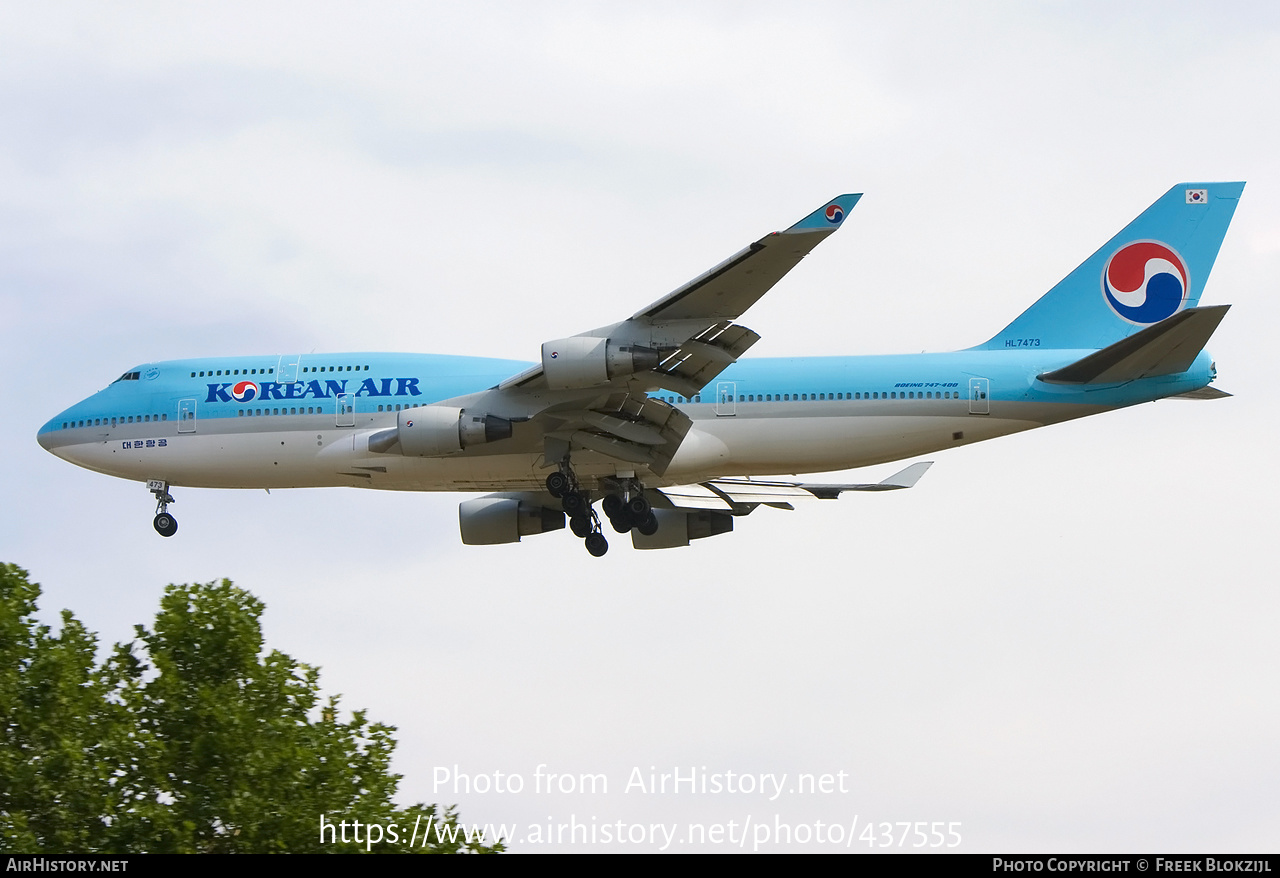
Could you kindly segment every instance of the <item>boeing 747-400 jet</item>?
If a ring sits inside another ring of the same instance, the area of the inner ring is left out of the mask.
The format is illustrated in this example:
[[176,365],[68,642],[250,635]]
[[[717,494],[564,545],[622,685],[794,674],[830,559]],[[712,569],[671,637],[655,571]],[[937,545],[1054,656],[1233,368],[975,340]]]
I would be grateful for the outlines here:
[[43,425],[37,439],[48,451],[88,469],[146,483],[158,502],[153,527],[166,538],[176,533],[171,487],[272,488],[343,486],[391,490],[491,492],[460,505],[461,540],[470,545],[506,543],[569,526],[592,555],[609,549],[595,503],[616,532],[629,533],[636,549],[669,548],[733,530],[734,519],[763,505],[789,509],[798,499],[834,499],[844,492],[910,488],[931,464],[919,461],[877,484],[806,484],[777,475],[834,471],[893,461],[1166,397],[1214,398],[1228,395],[1210,387],[1217,369],[1203,348],[1230,306],[1199,306],[1201,294],[1243,188],[1243,183],[1188,183],[1175,186],[988,342],[954,353],[742,360],[759,335],[736,321],[846,218],[861,196],[840,195],[783,232],[772,233],[619,323],[544,343],[536,363],[425,354],[362,353],[218,357],[141,364]]

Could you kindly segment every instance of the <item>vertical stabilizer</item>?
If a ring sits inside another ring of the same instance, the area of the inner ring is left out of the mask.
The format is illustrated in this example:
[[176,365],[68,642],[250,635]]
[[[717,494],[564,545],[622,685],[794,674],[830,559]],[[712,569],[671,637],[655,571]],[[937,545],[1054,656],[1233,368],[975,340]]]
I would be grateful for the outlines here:
[[1100,349],[1184,310],[1197,305],[1245,183],[1225,183],[1181,183],[1171,189],[998,334],[978,348],[992,350],[1037,347],[1057,349]]

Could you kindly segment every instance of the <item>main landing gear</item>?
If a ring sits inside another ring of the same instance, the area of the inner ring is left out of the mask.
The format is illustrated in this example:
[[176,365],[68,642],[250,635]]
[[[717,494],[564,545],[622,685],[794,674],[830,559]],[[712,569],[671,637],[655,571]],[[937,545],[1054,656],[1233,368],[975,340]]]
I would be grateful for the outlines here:
[[630,532],[633,528],[647,536],[653,535],[658,530],[658,522],[642,489],[638,484],[633,483],[624,487],[624,494],[611,493],[603,498],[601,506],[615,531],[621,534]]
[[561,501],[562,508],[569,517],[569,529],[577,536],[583,539],[587,550],[593,557],[602,557],[608,550],[608,544],[601,530],[600,521],[592,506],[590,494],[582,489],[567,458],[560,465],[559,470],[550,474],[545,481],[548,493]]
[[[608,543],[603,534],[599,518],[593,508],[590,494],[582,489],[567,458],[560,465],[559,470],[550,474],[546,480],[547,492],[561,501],[562,508],[569,517],[569,529],[583,540],[588,552],[595,557],[603,556],[608,550]],[[601,507],[616,533],[625,534],[634,529],[649,537],[658,531],[658,522],[639,482],[633,479],[619,481],[620,492],[607,494],[602,498]]]
[[178,527],[176,518],[167,512],[168,505],[177,502],[168,491],[167,482],[160,480],[150,480],[147,484],[148,489],[157,499],[156,515],[153,520],[153,525],[156,531],[163,537],[172,537],[176,532]]

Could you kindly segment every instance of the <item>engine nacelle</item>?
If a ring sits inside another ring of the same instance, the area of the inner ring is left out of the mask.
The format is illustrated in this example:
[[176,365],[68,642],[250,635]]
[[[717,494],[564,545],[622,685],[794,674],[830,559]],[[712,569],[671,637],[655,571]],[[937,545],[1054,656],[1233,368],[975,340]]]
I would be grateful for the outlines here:
[[559,510],[525,504],[513,498],[495,497],[484,497],[462,502],[459,507],[459,523],[463,543],[469,545],[487,545],[519,542],[522,536],[537,534],[565,528],[565,514]]
[[633,545],[636,549],[657,549],[688,546],[691,540],[704,538],[733,531],[733,515],[724,512],[705,510],[680,510],[652,509],[659,525],[657,531],[651,536],[644,535],[638,530],[631,530]]
[[579,336],[551,341],[542,345],[542,366],[549,388],[555,390],[586,388],[608,383],[610,379],[657,368],[660,358],[659,351],[644,346],[619,344],[609,339]]
[[512,425],[510,420],[492,415],[478,415],[456,407],[430,405],[417,408],[405,409],[398,413],[397,427],[374,434],[369,438],[369,449],[374,452],[385,453],[393,449],[398,442],[400,453],[407,456],[436,457],[457,453],[467,447],[512,437]]

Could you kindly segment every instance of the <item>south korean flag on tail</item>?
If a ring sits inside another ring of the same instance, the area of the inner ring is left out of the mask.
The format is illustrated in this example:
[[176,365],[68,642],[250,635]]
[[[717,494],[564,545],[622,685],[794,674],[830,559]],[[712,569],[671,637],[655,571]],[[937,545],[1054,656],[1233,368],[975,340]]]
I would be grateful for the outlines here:
[[1208,194],[1206,189],[1185,189],[1186,204],[1206,204],[1207,200]]

